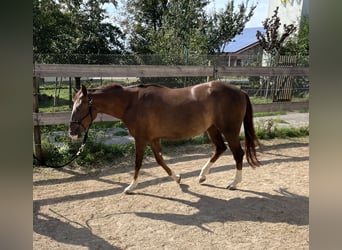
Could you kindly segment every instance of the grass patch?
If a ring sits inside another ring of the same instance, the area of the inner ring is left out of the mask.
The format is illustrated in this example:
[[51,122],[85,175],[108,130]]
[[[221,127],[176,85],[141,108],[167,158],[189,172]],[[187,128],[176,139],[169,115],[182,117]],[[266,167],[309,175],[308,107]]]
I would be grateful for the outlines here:
[[[95,142],[94,138],[89,138],[82,152],[75,161],[79,166],[88,167],[100,166],[106,164],[112,164],[114,160],[121,159],[128,157],[133,157],[135,153],[135,147],[133,143],[107,145],[100,142]],[[42,155],[48,165],[60,165],[65,163],[70,160],[73,155],[78,151],[81,143],[77,143],[69,141],[64,141],[62,146],[56,146],[48,141],[47,139],[42,139]],[[309,127],[293,128],[278,128],[274,127],[270,129],[258,127],[256,129],[257,137],[262,140],[269,140],[277,138],[283,139],[304,137],[309,135]],[[189,145],[201,145],[210,143],[208,137],[203,134],[191,139],[183,140],[162,140],[162,146],[171,151],[180,146]],[[145,156],[153,156],[152,148],[148,146],[145,152]],[[244,141],[244,134],[240,133],[240,139]],[[33,165],[38,165],[34,159]],[[62,141],[64,140],[58,137],[58,141]]]
[[[99,165],[107,163],[113,162],[113,159],[127,157],[134,154],[135,151],[134,144],[130,143],[126,144],[120,144],[106,145],[102,143],[96,142],[91,138],[89,138],[83,150],[75,161],[78,165],[86,167]],[[51,165],[61,165],[69,161],[78,151],[81,144],[80,142],[73,142],[64,140],[63,144],[59,146],[54,145],[45,138],[42,141],[42,154],[43,160],[46,164]],[[38,165],[38,161],[34,159],[33,164]],[[151,153],[151,150],[146,150],[147,155]]]
[[281,115],[285,115],[288,113],[285,111],[278,111],[274,112],[255,112],[253,115],[253,117],[257,117],[272,116]]
[[267,140],[277,138],[283,139],[290,138],[302,137],[309,136],[309,127],[291,128],[276,128],[276,127],[272,129],[258,128],[256,130],[257,138]]

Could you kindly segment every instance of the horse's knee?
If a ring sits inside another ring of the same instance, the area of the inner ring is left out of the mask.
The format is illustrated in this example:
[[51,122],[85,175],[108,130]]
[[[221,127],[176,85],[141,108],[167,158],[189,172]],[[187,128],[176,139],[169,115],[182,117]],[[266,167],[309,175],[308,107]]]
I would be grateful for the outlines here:
[[223,144],[222,142],[222,144],[216,145],[216,153],[220,155],[226,151],[227,147],[224,142]]

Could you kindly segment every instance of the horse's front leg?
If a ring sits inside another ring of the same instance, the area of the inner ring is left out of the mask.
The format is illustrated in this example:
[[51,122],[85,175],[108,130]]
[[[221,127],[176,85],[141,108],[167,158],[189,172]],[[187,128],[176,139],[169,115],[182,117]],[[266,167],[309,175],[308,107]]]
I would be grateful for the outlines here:
[[176,175],[175,172],[166,165],[162,156],[162,151],[159,138],[151,142],[151,147],[154,154],[156,160],[159,165],[162,166],[169,176],[173,178],[177,183],[180,183],[181,179],[180,175]]
[[136,153],[135,160],[135,169],[133,179],[131,183],[128,187],[125,188],[124,193],[127,194],[132,194],[138,183],[138,177],[140,169],[142,165],[143,158],[146,147],[146,142],[138,142],[138,140],[136,140],[135,143],[135,149]]
[[237,184],[241,182],[242,180],[242,169],[238,170],[240,169],[236,169],[236,172],[235,177],[232,183],[230,183],[227,187],[227,189],[234,190],[237,188]]
[[202,168],[199,177],[199,183],[203,183],[206,179],[206,175],[208,174],[211,167],[222,154],[227,148],[225,144],[222,136],[220,131],[213,125],[207,130],[209,138],[215,146],[215,151],[213,155],[210,159]]

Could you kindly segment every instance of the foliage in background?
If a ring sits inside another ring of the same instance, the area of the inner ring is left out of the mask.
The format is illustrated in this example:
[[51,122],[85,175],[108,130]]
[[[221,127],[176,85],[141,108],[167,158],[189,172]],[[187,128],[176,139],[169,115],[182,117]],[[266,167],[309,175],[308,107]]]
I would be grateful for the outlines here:
[[[128,44],[129,49],[135,54],[156,54],[161,55],[174,64],[188,64],[188,58],[189,54],[206,55],[216,53],[221,51],[222,44],[231,41],[236,35],[241,33],[245,25],[251,18],[256,5],[253,5],[248,9],[248,1],[239,5],[236,7],[233,0],[229,1],[224,10],[218,12],[211,15],[206,14],[205,8],[209,2],[205,0],[196,0],[192,1],[182,0],[161,1],[133,0],[128,0],[124,6],[123,17],[121,21],[123,28],[129,35]],[[175,58],[183,58],[175,61]]]
[[206,34],[208,37],[208,54],[222,53],[227,43],[231,42],[234,37],[242,32],[246,24],[251,18],[257,5],[248,6],[249,1],[248,0],[244,3],[238,5],[236,11],[236,6],[233,0],[227,2],[225,9],[213,14],[213,15],[208,17],[208,26]]
[[[224,9],[209,15],[205,9],[210,2],[206,0],[195,0],[191,1],[185,0],[158,1],[154,0],[129,0],[124,3],[122,12],[122,16],[119,21],[123,29],[127,35],[127,51],[136,56],[137,64],[182,65],[208,65],[208,55],[219,53],[225,48],[221,46],[231,41],[237,34],[242,32],[246,24],[253,15],[256,5],[248,6],[248,1],[236,6],[233,0],[228,1]],[[204,81],[204,77],[179,78],[141,78],[142,82],[162,82],[166,85],[172,87],[181,87]],[[145,54],[158,55],[159,60],[151,64],[151,57],[146,58]]]
[[[106,145],[100,142],[96,142],[93,137],[89,137],[85,146],[79,156],[75,161],[78,165],[87,167],[88,166],[93,166],[99,164],[111,163],[114,159],[118,158],[127,157],[134,154],[134,144],[131,143],[127,144],[120,144]],[[42,141],[42,156],[46,163],[52,165],[60,165],[65,163],[71,159],[73,155],[77,152],[80,146],[80,142],[72,142],[68,137],[63,136],[58,139],[58,145],[52,143],[45,137]],[[145,154],[149,154],[151,153],[148,149]],[[34,160],[34,164],[36,163]]]
[[279,7],[277,7],[274,11],[274,15],[270,18],[266,18],[264,22],[263,23],[264,31],[265,29],[265,34],[259,31],[258,30],[256,36],[260,44],[266,53],[270,54],[270,55],[274,56],[278,55],[282,46],[285,41],[292,33],[296,31],[297,28],[292,24],[283,24],[283,31],[281,32],[280,33],[279,29],[281,25],[280,19],[278,16],[278,11]]
[[300,23],[299,30],[298,34],[297,34],[287,42],[284,45],[280,50],[280,54],[289,55],[297,55],[299,64],[303,65],[307,65],[310,63],[308,62],[309,56],[309,17],[307,16],[303,16]]
[[50,0],[33,0],[33,51],[36,61],[48,63],[107,63],[101,57],[101,62],[95,57],[87,56],[93,54],[118,54],[123,52],[123,43],[124,35],[120,29],[112,24],[104,21],[108,17],[103,7],[103,3],[112,3],[116,6],[116,1],[103,0],[97,1],[93,0],[83,1],[76,1],[62,0],[58,1]]

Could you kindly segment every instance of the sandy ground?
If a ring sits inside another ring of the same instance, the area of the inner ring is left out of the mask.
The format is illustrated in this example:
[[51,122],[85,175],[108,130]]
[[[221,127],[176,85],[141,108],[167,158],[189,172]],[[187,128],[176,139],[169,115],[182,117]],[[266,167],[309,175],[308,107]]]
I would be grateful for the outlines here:
[[174,171],[182,176],[181,185],[176,184],[151,157],[146,157],[140,175],[138,188],[135,195],[125,195],[121,192],[131,182],[134,158],[115,160],[111,166],[100,166],[89,170],[75,166],[59,170],[39,168],[33,168],[33,249],[297,249],[309,249],[309,138],[263,141],[263,149],[258,155],[263,165],[255,170],[244,163],[243,180],[237,190],[233,191],[225,189],[235,176],[235,165],[230,151],[224,154],[212,168],[206,182],[200,186],[197,178],[201,169],[212,153],[212,145],[190,145],[164,150],[166,162]]

